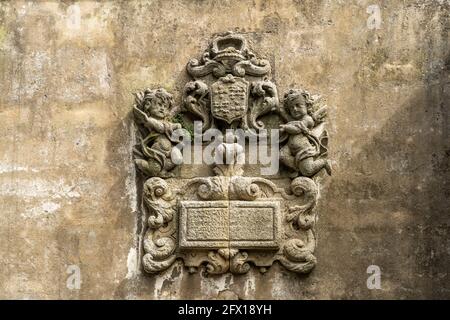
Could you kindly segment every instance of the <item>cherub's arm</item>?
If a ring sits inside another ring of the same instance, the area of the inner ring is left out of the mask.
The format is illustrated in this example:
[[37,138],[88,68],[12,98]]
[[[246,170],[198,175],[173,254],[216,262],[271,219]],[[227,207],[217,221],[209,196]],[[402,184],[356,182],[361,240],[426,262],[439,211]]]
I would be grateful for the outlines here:
[[155,131],[159,133],[165,133],[165,127],[163,122],[159,120],[147,116],[146,120],[145,125],[148,129]]
[[141,121],[145,127],[152,131],[155,131],[159,133],[164,133],[165,131],[165,127],[163,122],[154,118],[150,117],[141,110],[135,106],[134,109],[137,116]]
[[315,123],[314,119],[310,116],[309,115],[305,115],[301,121],[302,123],[306,128],[310,129],[314,127]]
[[299,121],[292,121],[288,123],[283,125],[280,125],[280,130],[292,135],[293,134],[298,134],[302,132],[302,130],[299,124]]

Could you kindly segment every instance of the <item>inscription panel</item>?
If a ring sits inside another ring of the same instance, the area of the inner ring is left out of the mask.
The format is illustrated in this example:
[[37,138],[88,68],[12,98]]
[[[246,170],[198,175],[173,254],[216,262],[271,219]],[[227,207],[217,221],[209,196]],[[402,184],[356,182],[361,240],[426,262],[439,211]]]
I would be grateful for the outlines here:
[[225,241],[229,239],[228,232],[228,208],[188,208],[187,215],[187,234],[186,236],[187,240],[200,240],[198,239],[217,241]]
[[277,248],[279,243],[280,220],[279,207],[279,202],[275,201],[228,201],[182,201],[180,213],[180,248],[222,248],[226,247],[243,248]]
[[215,248],[228,247],[229,237],[229,210],[227,201],[182,201],[180,211],[180,247],[189,248]]
[[279,244],[280,234],[280,225],[279,202],[275,201],[230,201],[230,246],[234,248],[277,248]]

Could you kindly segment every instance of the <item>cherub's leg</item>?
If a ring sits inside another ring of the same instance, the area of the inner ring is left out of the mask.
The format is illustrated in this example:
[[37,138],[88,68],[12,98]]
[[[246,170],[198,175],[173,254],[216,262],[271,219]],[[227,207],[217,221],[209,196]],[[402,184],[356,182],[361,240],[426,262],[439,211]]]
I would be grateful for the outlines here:
[[295,157],[293,156],[292,155],[289,147],[288,146],[287,144],[280,149],[280,154],[279,156],[280,160],[284,165],[293,170],[298,171],[298,168],[296,168],[295,163]]
[[309,157],[300,161],[298,165],[300,171],[304,176],[311,177],[321,170],[323,167],[327,172],[330,176],[331,174],[331,167],[329,163],[326,159],[320,159],[314,160],[314,158],[313,157]]
[[175,175],[175,174],[169,171],[173,170],[176,166],[171,160],[169,156],[165,161],[165,165],[162,169],[159,174],[160,177],[165,178],[174,177]]
[[148,161],[142,160],[144,159],[136,159],[135,162],[139,169],[145,173],[147,175],[151,177],[155,176],[159,176],[160,173],[162,168],[159,162],[153,159],[149,159]]
[[175,174],[173,172],[169,172],[164,169],[159,172],[158,176],[162,178],[168,178],[175,177]]
[[165,165],[163,169],[167,171],[170,171],[176,167],[177,165],[173,163],[170,157],[168,157],[167,159],[166,157]]

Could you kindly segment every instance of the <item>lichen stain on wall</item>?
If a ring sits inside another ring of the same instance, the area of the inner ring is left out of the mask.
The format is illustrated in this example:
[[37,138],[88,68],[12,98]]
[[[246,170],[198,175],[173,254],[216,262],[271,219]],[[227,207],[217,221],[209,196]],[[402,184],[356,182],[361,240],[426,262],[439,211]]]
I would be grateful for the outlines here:
[[[448,59],[449,1],[393,1],[380,3],[381,28],[369,29],[367,9],[374,1],[165,1],[13,1],[0,4],[0,210],[0,282],[0,298],[126,298],[130,299],[225,298],[325,299],[330,298],[449,298],[449,170]],[[302,87],[326,96],[330,112],[331,159],[335,159],[333,177],[322,184],[319,211],[317,267],[308,277],[291,274],[276,265],[265,274],[252,271],[243,276],[190,274],[177,264],[160,276],[150,276],[141,272],[139,238],[141,227],[135,173],[131,158],[133,128],[130,113],[133,98],[131,93],[146,87],[164,87],[180,101],[180,90],[188,78],[184,69],[190,58],[199,56],[213,35],[228,30],[240,32],[249,40],[253,49],[270,60],[274,68],[274,79],[282,94],[287,87]],[[366,268],[372,264],[380,266],[382,273],[382,290],[368,290]],[[79,290],[67,285],[69,265],[79,265],[82,280]]]

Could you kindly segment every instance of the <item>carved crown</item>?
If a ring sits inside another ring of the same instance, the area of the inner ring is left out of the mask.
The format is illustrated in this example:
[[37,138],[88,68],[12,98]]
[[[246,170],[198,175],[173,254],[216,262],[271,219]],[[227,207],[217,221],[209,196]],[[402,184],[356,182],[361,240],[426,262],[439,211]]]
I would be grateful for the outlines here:
[[247,48],[247,44],[245,38],[239,35],[229,33],[225,35],[216,37],[212,42],[211,50],[214,60],[218,61],[225,60],[233,60],[240,61],[246,59],[245,55]]

